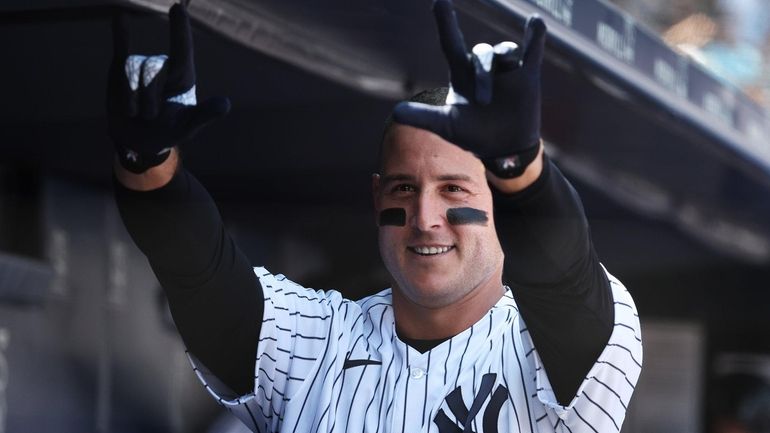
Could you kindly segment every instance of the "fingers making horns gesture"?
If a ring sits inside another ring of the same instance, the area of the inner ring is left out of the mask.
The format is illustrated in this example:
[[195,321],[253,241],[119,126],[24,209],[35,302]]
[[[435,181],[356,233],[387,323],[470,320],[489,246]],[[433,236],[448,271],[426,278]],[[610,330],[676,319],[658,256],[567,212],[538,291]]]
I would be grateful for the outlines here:
[[413,102],[400,103],[394,110],[394,121],[432,131],[448,141],[476,154],[493,174],[503,179],[519,176],[538,153],[540,142],[540,118],[541,114],[540,73],[543,56],[546,28],[542,18],[531,16],[526,22],[522,47],[510,41],[501,42],[493,47],[487,43],[477,44],[469,53],[450,0],[435,0],[433,7],[441,46],[449,67],[450,77],[450,89],[445,106],[434,106]]
[[110,68],[107,93],[107,105],[109,133],[115,144],[121,164],[128,170],[138,173],[163,162],[167,157],[171,148],[193,137],[200,129],[229,111],[230,104],[227,98],[211,98],[201,103],[197,102],[193,42],[190,22],[185,6],[176,3],[169,11],[169,55],[131,55],[129,45],[129,30],[126,17],[122,14],[117,14],[113,21],[113,57]]
[[[541,115],[540,74],[546,30],[543,20],[535,15],[526,22],[522,47],[508,40],[495,45],[477,44],[469,53],[450,0],[434,0],[434,11],[441,46],[449,67],[450,89],[445,106],[433,106],[412,102],[401,103],[395,107],[393,115],[396,122],[429,130],[477,155],[493,174],[504,179],[519,176],[538,153],[540,145],[540,119]],[[193,137],[201,128],[228,112],[231,105],[226,98],[211,98],[201,103],[197,102],[192,32],[188,15],[183,5],[175,4],[169,11],[170,42],[168,55],[130,55],[128,26],[124,15],[117,15],[113,23],[113,58],[110,70],[107,98],[109,132],[115,144],[121,164],[128,170],[139,173],[164,162],[171,148]]]

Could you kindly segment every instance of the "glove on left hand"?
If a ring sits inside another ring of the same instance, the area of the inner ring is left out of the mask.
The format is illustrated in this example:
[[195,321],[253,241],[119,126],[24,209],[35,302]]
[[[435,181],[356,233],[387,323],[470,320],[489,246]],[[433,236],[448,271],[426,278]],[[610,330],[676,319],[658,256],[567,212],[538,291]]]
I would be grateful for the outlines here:
[[117,151],[119,161],[124,168],[135,173],[140,173],[165,161],[171,148],[193,137],[200,129],[229,111],[230,105],[228,98],[211,98],[200,104],[196,102],[192,33],[187,12],[181,4],[176,4],[169,10],[170,32],[170,44],[169,55],[150,56],[128,55],[128,27],[124,17],[118,14],[113,23],[113,58],[109,75],[107,97],[108,129]]
[[541,115],[540,69],[542,61],[546,28],[542,19],[536,15],[529,18],[526,24],[522,50],[514,42],[502,42],[493,47],[488,44],[478,44],[468,53],[450,0],[436,0],[433,6],[442,48],[450,69],[450,92],[444,107],[412,102],[402,102],[395,107],[393,117],[396,122],[432,131],[448,141],[476,154],[493,174],[502,178],[519,177],[539,152]]

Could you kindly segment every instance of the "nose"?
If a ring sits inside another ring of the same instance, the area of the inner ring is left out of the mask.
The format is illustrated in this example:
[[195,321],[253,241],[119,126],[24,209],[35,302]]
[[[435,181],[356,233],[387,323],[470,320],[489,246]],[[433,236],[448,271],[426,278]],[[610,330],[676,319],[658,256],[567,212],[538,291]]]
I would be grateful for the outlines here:
[[436,229],[442,226],[445,221],[445,206],[439,198],[428,192],[423,192],[418,195],[414,208],[414,211],[410,221],[413,227],[421,231],[428,231]]

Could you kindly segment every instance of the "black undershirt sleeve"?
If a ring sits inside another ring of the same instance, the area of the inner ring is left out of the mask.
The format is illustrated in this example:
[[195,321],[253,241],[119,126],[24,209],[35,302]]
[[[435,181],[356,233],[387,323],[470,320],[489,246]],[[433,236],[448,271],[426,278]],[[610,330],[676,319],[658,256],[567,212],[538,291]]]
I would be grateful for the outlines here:
[[253,391],[255,358],[264,305],[261,287],[248,260],[227,233],[215,204],[205,189],[191,174],[181,168],[165,187],[143,193],[127,189],[115,179],[114,184],[116,201],[124,223],[135,243],[146,256],[168,299],[173,319],[188,350],[225,384],[240,395]]
[[499,193],[493,189],[496,227],[505,254],[504,279],[511,288],[559,403],[566,405],[573,399],[579,386],[605,346],[613,329],[614,311],[609,281],[594,250],[582,204],[576,192],[556,166],[545,156],[543,173],[535,182],[523,191],[510,195]]

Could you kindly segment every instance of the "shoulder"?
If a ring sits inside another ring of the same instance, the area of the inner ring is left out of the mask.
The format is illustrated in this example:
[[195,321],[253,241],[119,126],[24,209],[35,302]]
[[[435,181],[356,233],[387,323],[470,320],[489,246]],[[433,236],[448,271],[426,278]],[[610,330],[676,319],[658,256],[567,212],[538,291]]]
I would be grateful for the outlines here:
[[350,313],[357,312],[367,315],[372,315],[375,311],[392,310],[392,302],[391,289],[386,289],[356,301],[345,298],[338,290],[319,290],[305,287],[293,281],[282,274],[274,274],[263,267],[253,267],[254,271],[263,290],[265,303],[275,305],[280,309],[287,307],[291,309],[297,308],[301,305],[310,306],[314,304],[330,307],[336,310],[344,309],[345,317],[349,317]]
[[337,312],[344,308],[346,312],[352,306],[356,306],[354,302],[344,298],[340,292],[335,290],[318,290],[305,287],[293,281],[282,274],[274,274],[263,267],[255,267],[254,272],[258,279],[263,292],[266,315],[273,310],[295,313],[312,314],[324,316],[328,315],[335,316]]
[[363,298],[355,302],[357,303],[363,312],[370,313],[376,310],[388,310],[392,309],[392,290],[389,288],[369,296]]

